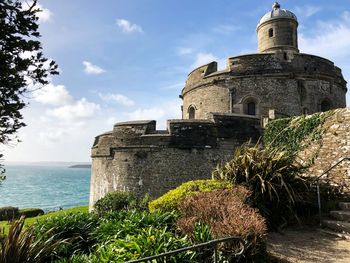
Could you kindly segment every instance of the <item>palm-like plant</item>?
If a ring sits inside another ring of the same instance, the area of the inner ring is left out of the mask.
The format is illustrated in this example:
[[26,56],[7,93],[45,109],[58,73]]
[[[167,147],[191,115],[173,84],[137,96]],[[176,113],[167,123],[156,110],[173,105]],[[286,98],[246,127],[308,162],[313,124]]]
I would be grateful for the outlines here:
[[236,149],[231,160],[224,164],[219,164],[213,172],[213,178],[228,180],[235,184],[242,184],[248,187],[252,192],[253,201],[255,205],[265,217],[270,218],[273,213],[277,213],[283,217],[287,209],[291,213],[294,203],[303,199],[303,195],[307,189],[304,180],[300,175],[303,167],[295,165],[293,156],[283,149],[274,147],[268,145],[262,146],[259,142],[252,146],[248,143],[244,144]]
[[46,262],[54,253],[57,247],[64,242],[67,240],[55,240],[54,236],[45,240],[41,238],[37,239],[35,237],[33,229],[30,227],[26,229],[23,228],[24,224],[24,217],[22,217],[16,221],[10,226],[8,235],[6,236],[3,234],[0,235],[0,263],[37,263]]

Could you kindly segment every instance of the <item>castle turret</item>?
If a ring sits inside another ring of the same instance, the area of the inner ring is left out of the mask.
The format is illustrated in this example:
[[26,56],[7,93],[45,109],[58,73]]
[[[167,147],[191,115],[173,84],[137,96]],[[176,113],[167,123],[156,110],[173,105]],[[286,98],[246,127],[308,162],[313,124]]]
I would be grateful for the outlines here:
[[300,51],[298,49],[297,32],[298,23],[297,18],[294,13],[284,9],[282,9],[279,3],[275,2],[273,6],[271,11],[265,14],[260,20],[257,26],[258,42],[258,50],[265,53],[270,52],[290,52],[297,53]]

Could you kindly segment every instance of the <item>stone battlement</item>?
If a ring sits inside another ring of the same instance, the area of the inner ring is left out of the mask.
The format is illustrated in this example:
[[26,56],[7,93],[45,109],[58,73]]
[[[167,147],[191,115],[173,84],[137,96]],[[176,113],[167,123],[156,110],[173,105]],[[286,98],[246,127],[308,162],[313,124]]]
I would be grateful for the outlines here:
[[92,158],[96,157],[109,156],[113,156],[113,150],[131,148],[154,148],[158,147],[161,148],[198,149],[219,148],[219,141],[233,138],[239,142],[243,142],[252,138],[257,139],[260,129],[260,119],[256,117],[236,114],[230,114],[210,113],[207,120],[168,120],[167,125],[167,131],[156,131],[156,121],[152,120],[125,122],[115,124],[111,132],[104,133],[96,137],[92,149]]

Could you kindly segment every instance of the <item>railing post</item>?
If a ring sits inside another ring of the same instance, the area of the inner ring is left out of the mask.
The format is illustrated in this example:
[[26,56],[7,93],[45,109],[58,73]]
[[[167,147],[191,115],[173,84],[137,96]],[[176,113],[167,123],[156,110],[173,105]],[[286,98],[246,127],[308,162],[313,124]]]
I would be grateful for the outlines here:
[[318,179],[317,184],[317,190],[318,206],[319,214],[320,226],[322,226],[322,213],[321,204],[320,189],[320,183]]
[[218,258],[217,257],[217,246],[215,243],[214,248],[214,256],[213,254],[214,258],[214,263],[217,263]]

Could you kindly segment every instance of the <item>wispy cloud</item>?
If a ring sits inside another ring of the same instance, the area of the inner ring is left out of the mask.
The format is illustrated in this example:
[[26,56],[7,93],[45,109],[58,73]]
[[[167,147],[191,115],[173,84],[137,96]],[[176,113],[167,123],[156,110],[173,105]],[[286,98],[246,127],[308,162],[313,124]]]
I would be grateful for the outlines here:
[[226,24],[216,25],[213,29],[212,28],[213,32],[214,32],[222,34],[229,34],[233,32],[238,30],[240,27],[233,25]]
[[101,74],[105,72],[105,70],[98,66],[93,64],[92,63],[87,61],[83,61],[84,68],[84,72],[87,74],[92,75],[97,75]]
[[213,61],[217,61],[219,59],[216,56],[211,53],[198,53],[197,55],[196,53],[196,58],[194,64],[193,62],[192,68],[195,68],[205,64],[209,63]]
[[314,54],[322,56],[329,58],[344,58],[344,56],[350,56],[350,38],[347,36],[350,36],[350,12],[344,12],[340,18],[336,20],[319,22],[312,32],[302,32],[299,36],[299,45],[302,52]]
[[306,6],[299,6],[294,9],[296,13],[299,17],[300,16],[310,17],[314,15],[322,10],[322,7],[320,6],[308,5],[304,5]]
[[168,90],[179,89],[180,87],[184,87],[185,85],[182,81],[181,83],[177,83],[172,85],[165,86],[160,88],[160,90]]
[[116,102],[122,105],[127,106],[134,106],[135,104],[135,102],[127,97],[121,94],[106,94],[98,93],[99,96],[102,100],[107,101],[111,101]]
[[124,32],[126,33],[130,33],[137,32],[142,33],[143,31],[142,27],[136,24],[133,24],[129,21],[125,19],[117,19],[116,23],[119,28]]
[[92,102],[87,101],[85,97],[71,104],[56,108],[47,110],[47,115],[51,116],[63,121],[72,122],[82,121],[83,120],[88,119],[94,116],[96,112],[100,109],[99,105]]
[[177,49],[177,54],[182,56],[183,55],[188,55],[193,53],[194,52],[193,48],[185,47],[181,47]]

